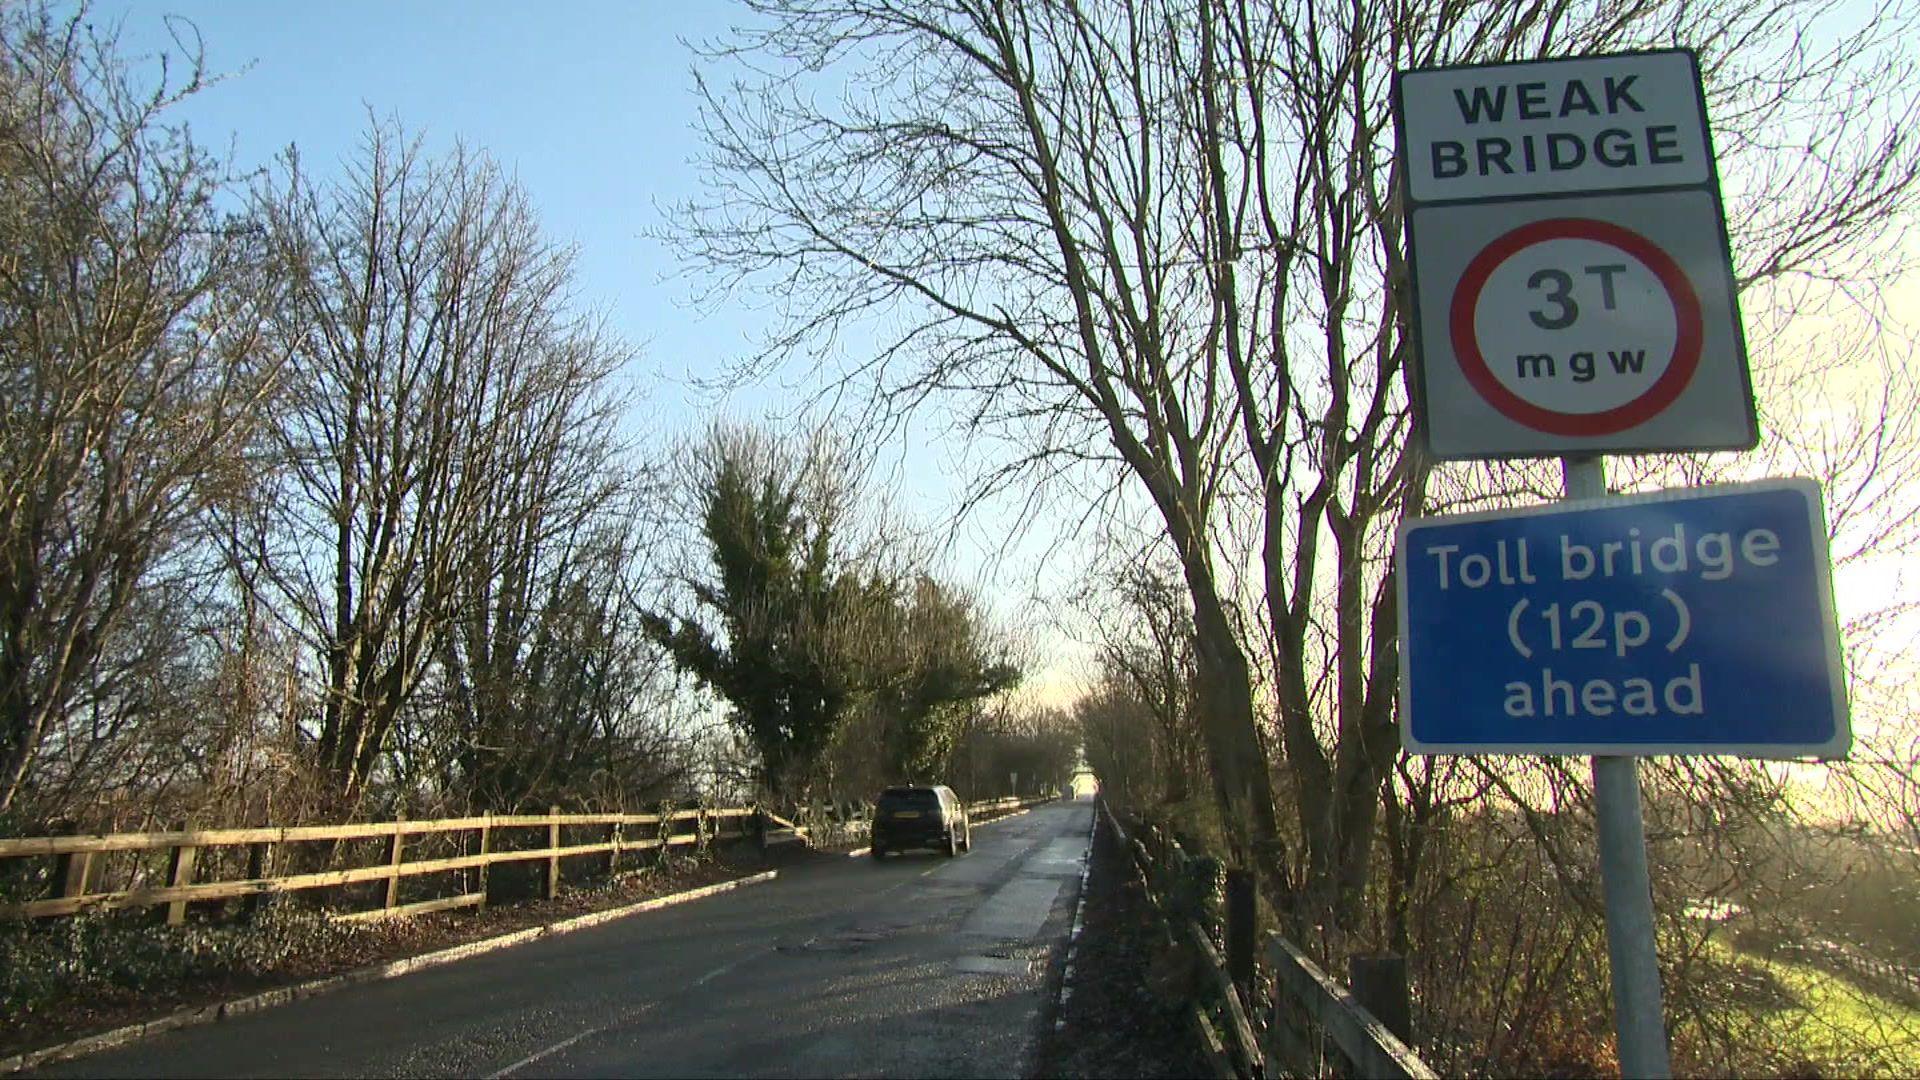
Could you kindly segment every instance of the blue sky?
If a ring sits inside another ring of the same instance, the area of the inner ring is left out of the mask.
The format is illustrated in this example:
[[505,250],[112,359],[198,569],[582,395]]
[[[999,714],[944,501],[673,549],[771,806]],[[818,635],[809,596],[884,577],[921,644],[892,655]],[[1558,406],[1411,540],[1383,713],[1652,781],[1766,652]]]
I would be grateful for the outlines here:
[[[489,153],[523,184],[551,237],[577,245],[578,300],[607,314],[612,328],[644,349],[630,376],[645,401],[635,415],[656,430],[636,433],[650,443],[698,431],[716,414],[755,420],[793,405],[796,374],[718,400],[688,384],[751,349],[763,320],[747,303],[696,308],[671,250],[644,234],[664,223],[664,209],[700,191],[699,139],[687,41],[712,40],[749,14],[723,0],[565,0],[561,3],[335,0],[320,3],[256,0],[94,0],[89,20],[97,27],[120,25],[123,51],[152,76],[154,57],[197,27],[210,72],[228,77],[185,101],[175,114],[202,144],[230,153],[240,170],[266,166],[293,143],[307,172],[324,176],[357,152],[372,116],[397,119],[437,153],[458,140]],[[1052,538],[1033,530],[1004,561],[994,558],[1013,525],[987,513],[969,521],[940,570],[944,576],[981,591],[1003,619],[1016,620],[1041,609],[1028,594],[1039,579],[1048,590],[1062,587],[1079,568],[1061,556],[1039,563]],[[892,504],[924,528],[951,511],[958,489],[947,448],[914,440],[895,448],[879,478]],[[1054,664],[1039,680],[1058,691],[1072,678],[1062,658],[1075,650],[1045,631],[1039,654]]]
[[618,331],[649,346],[645,365],[673,377],[707,370],[716,357],[749,347],[749,312],[720,312],[704,319],[684,305],[686,289],[663,279],[675,269],[670,252],[641,234],[662,221],[658,208],[693,195],[699,176],[689,161],[699,150],[684,38],[723,33],[735,12],[725,4],[569,0],[564,4],[386,2],[270,3],[251,0],[102,0],[93,6],[95,24],[121,21],[127,51],[138,56],[168,45],[169,15],[189,20],[204,37],[209,69],[231,77],[186,101],[179,111],[201,142],[223,149],[231,138],[236,165],[265,165],[290,144],[297,144],[306,168],[322,174],[356,151],[372,114],[396,118],[439,150],[458,138],[493,155],[524,184],[551,235],[578,244],[582,301],[605,308]]

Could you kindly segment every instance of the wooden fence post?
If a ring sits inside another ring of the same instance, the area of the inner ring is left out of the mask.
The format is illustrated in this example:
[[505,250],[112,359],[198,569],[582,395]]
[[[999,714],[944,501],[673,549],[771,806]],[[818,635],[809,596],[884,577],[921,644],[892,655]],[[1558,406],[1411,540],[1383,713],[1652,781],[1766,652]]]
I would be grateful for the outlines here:
[[[95,874],[95,852],[65,852],[55,857],[47,895],[53,898],[72,898],[82,896],[91,892]],[[77,834],[77,830],[69,823],[64,823],[58,831]]]
[[478,907],[483,910],[488,903],[490,862],[485,858],[491,854],[491,818],[493,814],[489,811],[483,813],[480,831],[479,854],[484,858],[479,867],[478,890],[480,897]]
[[96,863],[94,851],[64,854],[61,858],[66,865],[60,869],[61,897],[69,898],[87,895],[92,891],[95,875]]
[[[191,884],[198,848],[193,845],[180,845],[172,848],[169,859],[168,882],[170,887],[183,887]],[[188,902],[184,900],[169,901],[166,910],[165,923],[170,926],[184,925]],[[183,822],[179,827],[180,831],[185,831],[187,827]]]
[[397,907],[402,876],[399,871],[404,857],[404,826],[406,819],[405,814],[397,814],[389,846],[388,857],[390,872],[387,880],[384,907],[387,911]]
[[1404,957],[1393,955],[1349,957],[1349,985],[1354,997],[1361,1005],[1404,1043],[1412,1045],[1411,1006],[1406,961]]
[[[561,860],[558,854],[551,854],[548,860],[545,887],[546,899],[551,900],[557,898],[561,873]],[[560,846],[561,826],[559,820],[560,806],[551,804],[549,814],[548,849],[556,849]]]
[[[253,843],[248,846],[248,857],[246,876],[248,880],[259,880],[267,876],[272,853],[270,843]],[[257,914],[264,900],[264,894],[256,892],[244,898],[241,903],[241,912],[243,916],[250,918]]]
[[1258,936],[1255,884],[1252,872],[1242,868],[1227,869],[1225,882],[1226,932],[1225,938],[1227,966],[1229,977],[1245,1000],[1249,1000],[1254,985],[1255,955]]

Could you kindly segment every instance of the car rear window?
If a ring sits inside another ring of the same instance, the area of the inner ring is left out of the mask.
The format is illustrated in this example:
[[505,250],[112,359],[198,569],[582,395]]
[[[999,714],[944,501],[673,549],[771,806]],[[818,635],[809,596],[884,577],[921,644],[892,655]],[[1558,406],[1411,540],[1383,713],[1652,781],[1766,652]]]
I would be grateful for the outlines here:
[[929,788],[896,788],[883,791],[878,804],[883,808],[937,809],[939,805],[938,797],[934,790]]

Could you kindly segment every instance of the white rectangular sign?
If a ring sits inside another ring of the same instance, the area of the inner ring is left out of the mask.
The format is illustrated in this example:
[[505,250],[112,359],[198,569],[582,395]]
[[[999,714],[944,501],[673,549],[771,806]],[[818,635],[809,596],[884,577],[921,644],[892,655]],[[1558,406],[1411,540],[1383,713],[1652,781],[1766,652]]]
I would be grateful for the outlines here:
[[1687,51],[1670,51],[1543,62],[1409,71],[1401,75],[1402,114],[1410,191],[1415,201],[1428,202],[1706,184],[1713,178],[1710,148],[1694,56]]
[[1757,442],[1757,429],[1729,252],[1696,59],[1684,49],[1655,52],[1401,72],[1394,83],[1400,157],[1405,177],[1416,356],[1411,391],[1428,447],[1441,459],[1747,449]]

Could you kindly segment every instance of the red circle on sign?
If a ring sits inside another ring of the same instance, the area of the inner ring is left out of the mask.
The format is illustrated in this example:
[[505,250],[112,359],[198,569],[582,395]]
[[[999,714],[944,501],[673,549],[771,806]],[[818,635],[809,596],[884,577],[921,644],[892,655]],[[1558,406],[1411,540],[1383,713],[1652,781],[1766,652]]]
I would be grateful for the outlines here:
[[[1689,280],[1669,255],[1639,234],[1609,222],[1579,218],[1557,218],[1533,222],[1514,229],[1494,240],[1470,262],[1456,286],[1450,310],[1451,339],[1463,374],[1482,398],[1505,416],[1534,430],[1566,436],[1599,436],[1615,434],[1652,419],[1679,398],[1697,368],[1702,351],[1703,323],[1700,302]],[[1513,392],[1494,375],[1479,347],[1474,330],[1474,318],[1480,295],[1493,272],[1515,253],[1543,241],[1568,238],[1594,241],[1622,249],[1651,270],[1662,284],[1673,307],[1677,334],[1672,357],[1662,375],[1639,397],[1610,409],[1592,413],[1567,413],[1538,406]]]

